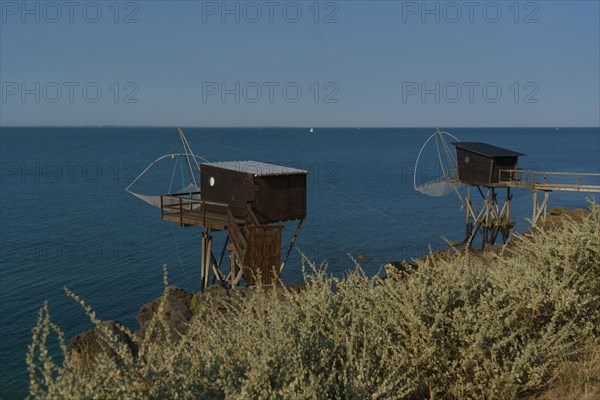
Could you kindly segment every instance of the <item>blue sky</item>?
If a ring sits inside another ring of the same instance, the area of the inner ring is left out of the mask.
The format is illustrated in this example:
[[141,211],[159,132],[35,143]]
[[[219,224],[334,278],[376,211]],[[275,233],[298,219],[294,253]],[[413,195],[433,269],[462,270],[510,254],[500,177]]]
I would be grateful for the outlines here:
[[476,2],[328,1],[236,1],[188,1],[78,2],[71,9],[62,2],[2,1],[0,37],[1,125],[60,125],[259,126],[408,126],[600,126],[600,10],[598,1]]

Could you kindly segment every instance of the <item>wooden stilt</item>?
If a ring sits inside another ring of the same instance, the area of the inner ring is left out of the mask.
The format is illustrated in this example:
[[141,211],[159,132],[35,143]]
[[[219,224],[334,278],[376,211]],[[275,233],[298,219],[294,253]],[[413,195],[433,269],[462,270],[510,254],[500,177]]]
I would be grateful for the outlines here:
[[485,186],[483,191],[481,187],[477,186],[478,191],[481,197],[482,205],[479,211],[471,198],[471,185],[467,185],[467,189],[464,204],[466,208],[465,214],[466,234],[464,243],[470,246],[477,235],[480,235],[482,242],[482,248],[489,244],[495,244],[501,236],[504,243],[508,240],[512,228],[510,220],[510,209],[512,197],[511,191],[507,187],[506,199],[502,205],[498,200],[499,194],[496,187],[491,187]]
[[547,208],[549,197],[550,192],[548,191],[546,191],[544,195],[543,206],[542,204],[543,210],[543,221],[545,222],[547,214]]
[[222,263],[229,241],[229,236],[226,236],[225,243],[224,242],[218,261],[212,252],[211,253],[213,276],[212,285],[218,280],[220,285],[224,286],[227,279],[223,277],[223,274],[221,270]]
[[533,209],[532,222],[532,226],[536,225],[537,221],[538,199],[537,201],[537,191],[533,191],[532,193],[533,201]]
[[202,291],[203,290],[205,289],[204,285],[205,265],[206,251],[207,243],[206,239],[207,235],[205,230],[202,235],[201,250],[201,261],[200,265],[201,279],[200,286]]
[[236,266],[237,262],[236,261],[236,254],[235,250],[231,250],[230,255],[230,274],[229,278],[230,282],[234,282],[237,275],[237,271]]
[[203,269],[202,280],[202,287],[204,291],[209,285],[209,278],[212,260],[211,261],[212,249],[212,238],[209,233],[209,229],[205,232],[204,241],[205,243],[204,248],[205,252],[202,258],[204,262]]
[[286,252],[286,254],[280,268],[280,273],[283,271],[285,264],[289,256],[294,245],[301,228],[304,220],[302,219],[301,219],[297,227],[293,236]]
[[535,226],[540,220],[545,221],[547,214],[547,206],[550,192],[545,190],[543,199],[541,204],[538,203],[537,195],[537,191],[534,191],[533,194],[534,201],[533,202],[533,211],[532,226]]

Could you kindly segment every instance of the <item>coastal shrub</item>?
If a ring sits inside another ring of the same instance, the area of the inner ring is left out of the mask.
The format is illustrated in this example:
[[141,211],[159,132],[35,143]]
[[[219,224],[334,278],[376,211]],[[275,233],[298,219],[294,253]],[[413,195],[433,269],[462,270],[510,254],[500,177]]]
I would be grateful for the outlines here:
[[192,314],[197,314],[199,311],[199,299],[202,293],[198,292],[193,295],[190,306],[190,312],[192,312]]
[[[30,395],[34,398],[128,398],[303,399],[326,398],[353,399],[381,398],[416,399],[508,399],[536,397],[554,384],[557,369],[579,362],[588,354],[598,354],[600,294],[600,207],[591,203],[591,213],[580,221],[566,220],[561,226],[551,230],[535,229],[518,238],[506,249],[483,258],[467,251],[447,260],[433,258],[417,262],[410,274],[389,267],[387,277],[367,277],[357,264],[344,278],[331,277],[324,268],[304,259],[306,288],[299,294],[256,288],[252,297],[225,296],[217,308],[213,302],[196,301],[197,311],[185,335],[175,344],[165,335],[146,335],[139,341],[137,357],[133,357],[114,340],[120,362],[108,356],[98,357],[93,375],[79,373],[73,365],[61,330],[51,322],[47,305],[42,307],[27,358],[30,372]],[[54,363],[46,348],[51,331],[56,333],[65,358],[62,364]],[[68,292],[83,306],[92,321],[101,327],[94,313],[74,293]],[[160,333],[161,320],[153,322]]]

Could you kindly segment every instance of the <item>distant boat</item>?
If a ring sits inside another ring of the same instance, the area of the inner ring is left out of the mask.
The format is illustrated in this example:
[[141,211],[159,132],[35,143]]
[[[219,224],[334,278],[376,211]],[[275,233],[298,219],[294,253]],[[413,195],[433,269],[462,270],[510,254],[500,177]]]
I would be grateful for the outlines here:
[[310,128],[309,133],[313,133],[314,131],[314,129],[312,128]]

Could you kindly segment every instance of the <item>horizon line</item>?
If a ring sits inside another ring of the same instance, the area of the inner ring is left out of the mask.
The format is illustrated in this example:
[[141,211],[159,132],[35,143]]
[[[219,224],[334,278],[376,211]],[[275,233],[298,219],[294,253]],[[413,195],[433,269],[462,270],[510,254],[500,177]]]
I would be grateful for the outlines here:
[[590,129],[600,129],[600,125],[596,126],[580,125],[582,126],[563,125],[555,126],[543,125],[535,126],[499,126],[495,125],[469,126],[456,125],[452,126],[429,125],[425,126],[307,126],[258,126],[254,125],[242,126],[208,126],[176,125],[119,125],[114,125],[0,125],[0,129],[7,128],[83,128],[87,129],[102,128],[135,128],[146,129],[150,128],[159,129],[173,128],[192,129],[311,129],[407,129],[424,129],[433,128],[456,129],[478,129],[483,128],[487,129],[506,128],[535,129],[579,128]]

